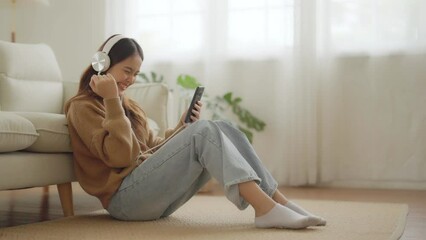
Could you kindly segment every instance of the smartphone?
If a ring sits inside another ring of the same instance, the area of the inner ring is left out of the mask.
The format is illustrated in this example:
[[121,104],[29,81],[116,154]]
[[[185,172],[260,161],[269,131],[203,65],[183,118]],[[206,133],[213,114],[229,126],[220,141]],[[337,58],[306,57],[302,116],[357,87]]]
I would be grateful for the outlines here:
[[186,115],[184,123],[189,123],[191,122],[191,118],[190,118],[192,114],[192,110],[194,109],[194,105],[199,101],[200,101],[204,91],[204,86],[198,86],[196,89],[192,99]]

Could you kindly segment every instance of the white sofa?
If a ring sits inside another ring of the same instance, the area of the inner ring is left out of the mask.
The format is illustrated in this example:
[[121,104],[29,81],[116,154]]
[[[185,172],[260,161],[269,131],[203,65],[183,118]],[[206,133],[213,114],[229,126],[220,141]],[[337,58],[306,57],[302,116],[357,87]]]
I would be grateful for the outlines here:
[[[71,183],[76,180],[73,169],[72,152],[65,117],[63,113],[63,103],[77,92],[78,82],[63,82],[61,72],[52,49],[44,44],[23,44],[0,41],[0,190],[6,190],[53,185],[57,185],[65,217],[73,214],[72,192]],[[139,103],[152,121],[153,130],[162,135],[168,126],[168,114],[169,92],[166,86],[161,84],[148,84],[136,83],[126,91],[128,95]]]

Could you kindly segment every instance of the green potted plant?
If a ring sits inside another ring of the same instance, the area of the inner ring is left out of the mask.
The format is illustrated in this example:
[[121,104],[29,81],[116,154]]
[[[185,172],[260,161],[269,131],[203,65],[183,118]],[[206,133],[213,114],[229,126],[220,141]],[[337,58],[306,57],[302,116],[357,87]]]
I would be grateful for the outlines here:
[[[253,131],[262,132],[266,126],[265,122],[257,117],[248,110],[242,106],[242,97],[235,97],[232,92],[228,92],[221,96],[210,96],[206,91],[203,97],[203,101],[206,105],[206,109],[210,114],[210,119],[215,120],[225,120],[231,122],[247,136],[248,139],[252,144],[254,135]],[[183,74],[178,76],[177,81],[178,85],[184,93],[184,96],[191,97],[193,91],[196,87],[201,85],[195,77]],[[163,76],[160,76],[153,72],[152,71],[149,78],[145,73],[140,73],[138,81],[149,83],[152,82],[163,82]],[[229,117],[233,114],[233,118]]]

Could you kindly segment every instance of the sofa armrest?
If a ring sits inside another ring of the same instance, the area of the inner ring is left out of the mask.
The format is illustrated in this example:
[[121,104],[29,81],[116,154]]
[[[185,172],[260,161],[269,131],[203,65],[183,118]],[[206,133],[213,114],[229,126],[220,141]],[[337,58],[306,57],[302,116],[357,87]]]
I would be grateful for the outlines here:
[[79,84],[79,82],[65,81],[63,81],[64,92],[63,97],[63,103],[64,103],[70,99],[71,97],[75,96],[78,90]]
[[[149,118],[155,121],[158,126],[158,136],[164,136],[165,131],[169,126],[168,111],[169,113],[169,90],[167,86],[163,84],[157,83],[135,83],[126,90],[126,95],[137,102],[145,112]],[[79,82],[70,82],[64,81],[64,103],[76,94],[78,90]]]
[[168,127],[169,95],[169,90],[167,86],[163,84],[157,83],[136,83],[129,87],[126,91],[126,95],[130,98],[137,102],[145,112],[147,116],[156,122],[159,128],[158,136],[164,136],[165,131]]

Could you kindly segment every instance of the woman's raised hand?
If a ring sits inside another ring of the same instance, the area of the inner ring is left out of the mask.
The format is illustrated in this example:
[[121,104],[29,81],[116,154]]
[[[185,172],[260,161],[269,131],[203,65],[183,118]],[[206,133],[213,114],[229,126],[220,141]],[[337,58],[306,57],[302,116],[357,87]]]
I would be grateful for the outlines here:
[[[191,122],[194,122],[200,119],[202,105],[203,105],[201,101],[198,101],[194,106],[193,110],[192,108],[192,113],[190,117],[191,118]],[[186,110],[182,115],[180,120],[185,126],[185,119],[187,112]]]
[[112,75],[108,73],[107,75],[93,75],[89,84],[91,88],[93,91],[104,99],[115,98],[119,97],[118,91],[117,84],[113,76]]

